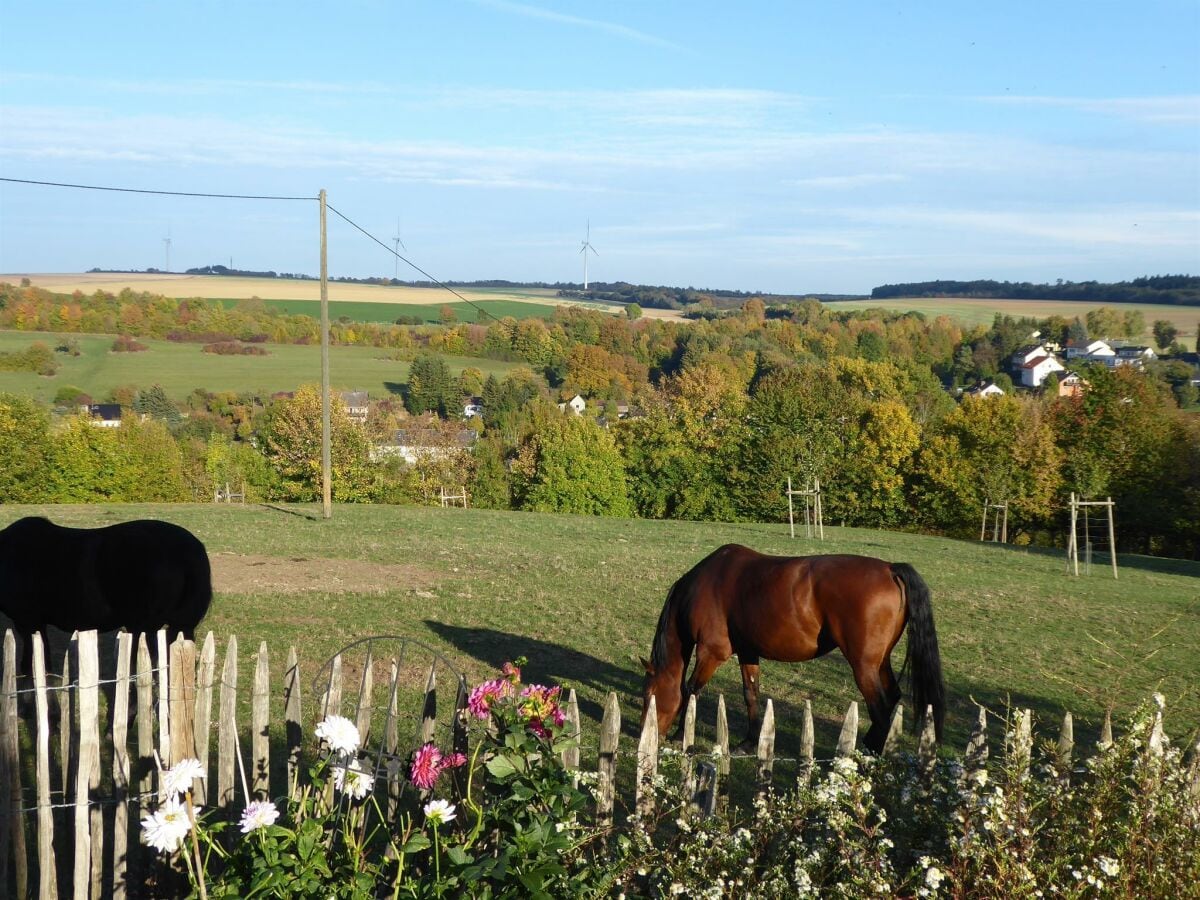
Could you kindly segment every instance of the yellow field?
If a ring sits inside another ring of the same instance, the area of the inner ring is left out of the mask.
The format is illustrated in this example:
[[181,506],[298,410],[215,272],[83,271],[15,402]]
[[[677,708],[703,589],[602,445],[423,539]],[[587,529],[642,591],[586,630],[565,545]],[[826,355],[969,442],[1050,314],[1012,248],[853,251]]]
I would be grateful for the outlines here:
[[[27,277],[32,285],[58,293],[71,293],[77,290],[89,295],[99,289],[114,294],[125,288],[176,298],[205,298],[240,299],[319,300],[319,281],[191,275],[103,273],[66,274],[13,273],[0,275],[0,280],[17,283]],[[329,282],[329,298],[331,302],[346,301],[409,304],[433,304],[459,302],[454,295],[442,288],[428,287],[390,286]],[[582,305],[557,297],[554,289],[454,288],[459,294],[471,301],[511,300],[544,305]],[[586,303],[589,308],[618,312],[620,307]]]

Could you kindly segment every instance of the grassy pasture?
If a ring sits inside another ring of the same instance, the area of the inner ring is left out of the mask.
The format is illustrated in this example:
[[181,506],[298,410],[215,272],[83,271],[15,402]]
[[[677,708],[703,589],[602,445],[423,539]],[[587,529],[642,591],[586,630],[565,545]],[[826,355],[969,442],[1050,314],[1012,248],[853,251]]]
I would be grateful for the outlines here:
[[[146,387],[159,383],[171,398],[182,401],[197,386],[214,391],[251,391],[269,392],[291,390],[302,384],[320,382],[320,346],[265,344],[268,356],[221,356],[202,352],[202,345],[140,338],[150,349],[135,353],[112,353],[113,335],[58,335],[36,332],[0,331],[0,352],[22,350],[38,339],[53,345],[63,337],[77,340],[82,353],[78,358],[56,353],[60,368],[52,378],[28,372],[0,372],[0,390],[49,402],[61,386],[72,385],[96,397],[102,397],[119,384]],[[376,398],[398,393],[408,376],[409,362],[388,358],[390,351],[374,347],[330,347],[331,382],[336,389],[368,390]],[[455,374],[470,366],[500,376],[515,364],[485,359],[447,356],[448,365]]]
[[957,319],[969,325],[991,324],[997,312],[1017,317],[1045,318],[1054,315],[1084,320],[1089,310],[1108,307],[1124,311],[1141,310],[1147,326],[1146,340],[1151,340],[1149,329],[1153,322],[1160,319],[1172,322],[1180,331],[1179,339],[1190,346],[1194,342],[1200,322],[1200,308],[1167,304],[1106,303],[1081,301],[953,298],[891,298],[884,300],[831,301],[824,305],[834,310],[851,310],[873,308],[881,308],[899,311],[918,311],[931,318],[942,315]]
[[[553,313],[553,307],[543,304],[512,300],[484,300],[465,303],[459,301],[433,304],[339,301],[330,303],[330,318],[335,321],[342,316],[356,322],[392,324],[397,318],[418,316],[429,322],[439,322],[442,308],[448,307],[454,311],[459,322],[478,322],[485,325],[496,319],[508,316],[516,319],[533,318],[549,318]],[[264,306],[282,313],[308,316],[315,319],[320,317],[320,300],[263,300]],[[242,300],[229,298],[217,298],[229,309],[235,306]]]
[[[577,688],[585,718],[598,722],[605,693],[618,691],[629,734],[640,712],[640,655],[647,655],[668,585],[717,545],[733,541],[775,554],[850,552],[912,562],[930,584],[951,701],[948,726],[951,743],[961,747],[973,719],[973,699],[1002,714],[1007,702],[1034,708],[1042,735],[1050,735],[1065,708],[1074,713],[1077,740],[1094,738],[1106,708],[1113,707],[1117,723],[1155,689],[1167,695],[1171,738],[1194,741],[1200,726],[1200,687],[1195,678],[1200,642],[1200,564],[1125,556],[1117,582],[1099,565],[1089,577],[1069,578],[1061,554],[872,530],[829,528],[825,543],[788,538],[785,525],[666,522],[471,510],[339,505],[327,522],[314,507],[130,506],[0,507],[0,527],[26,514],[44,514],[63,524],[93,526],[140,517],[159,517],[191,528],[206,544],[217,568],[228,553],[275,559],[291,567],[293,582],[286,592],[260,585],[250,573],[235,590],[219,591],[205,624],[221,641],[236,633],[245,672],[260,641],[267,641],[274,664],[295,643],[306,684],[333,652],[361,637],[379,633],[413,637],[448,655],[474,682],[507,659],[525,654],[531,680],[550,679]],[[858,695],[845,661],[836,653],[806,664],[762,663],[763,696],[774,698],[780,731],[777,754],[794,757],[798,746],[798,704],[811,697],[817,721],[818,752],[828,754],[836,740],[837,718]],[[737,669],[732,661],[721,669],[700,703],[701,739],[711,741],[717,691],[725,693],[735,736],[746,727]],[[338,581],[383,564],[408,566],[409,575],[355,590],[338,590]],[[893,660],[898,669],[903,653],[903,641]],[[585,730],[594,745],[596,729]]]

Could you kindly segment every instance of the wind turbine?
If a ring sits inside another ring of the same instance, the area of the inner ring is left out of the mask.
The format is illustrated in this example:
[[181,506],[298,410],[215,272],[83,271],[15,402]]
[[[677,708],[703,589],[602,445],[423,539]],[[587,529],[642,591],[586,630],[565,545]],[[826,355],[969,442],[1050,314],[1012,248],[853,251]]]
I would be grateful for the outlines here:
[[593,254],[599,256],[590,243],[590,218],[587,223],[587,230],[585,239],[582,243],[581,249],[584,265],[584,272],[583,289],[586,293],[588,289],[588,278],[587,269],[588,259],[587,252],[590,250]]
[[396,234],[393,239],[394,249],[394,253],[396,254],[394,280],[398,280],[399,268],[399,249],[403,248],[407,250],[400,237],[400,220],[398,217],[397,224]]
[[168,231],[167,236],[163,239],[165,250],[165,266],[164,271],[170,273],[170,252],[171,244],[170,227],[168,224]]

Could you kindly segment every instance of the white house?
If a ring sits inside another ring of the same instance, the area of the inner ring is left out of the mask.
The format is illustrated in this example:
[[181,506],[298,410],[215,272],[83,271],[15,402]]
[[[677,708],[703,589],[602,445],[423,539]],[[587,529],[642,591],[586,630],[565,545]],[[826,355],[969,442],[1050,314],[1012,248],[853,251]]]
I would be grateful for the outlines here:
[[409,464],[414,464],[420,459],[447,459],[469,450],[476,439],[476,433],[469,428],[449,433],[435,429],[423,428],[418,427],[400,430],[396,432],[391,442],[372,446],[370,456],[373,461],[389,457],[399,457]]
[[1029,362],[1037,358],[1051,355],[1045,346],[1041,344],[1028,345],[1021,348],[1014,353],[1011,359],[1012,365],[1015,369],[1019,369]]
[[482,397],[473,397],[464,404],[462,415],[464,419],[468,419],[482,415],[484,409]]
[[1049,355],[1044,355],[1028,361],[1020,367],[1020,374],[1021,384],[1027,387],[1039,387],[1049,374],[1065,371],[1065,367],[1055,358]]
[[1157,359],[1157,355],[1151,347],[1147,346],[1124,346],[1115,349],[1116,358],[1130,361],[1137,365],[1141,365],[1147,362]]
[[1115,356],[1115,350],[1104,340],[1094,340],[1087,343],[1068,341],[1066,348],[1066,355],[1068,359],[1084,358],[1098,361]]
[[369,404],[368,391],[346,391],[341,393],[344,409],[351,420],[359,424],[364,424],[368,418]]
[[566,412],[568,407],[574,415],[581,415],[586,407],[586,401],[579,395],[577,394],[565,403],[559,403],[558,408],[562,411]]
[[1006,393],[991,380],[988,379],[971,388],[963,390],[963,396],[981,397],[1002,396]]

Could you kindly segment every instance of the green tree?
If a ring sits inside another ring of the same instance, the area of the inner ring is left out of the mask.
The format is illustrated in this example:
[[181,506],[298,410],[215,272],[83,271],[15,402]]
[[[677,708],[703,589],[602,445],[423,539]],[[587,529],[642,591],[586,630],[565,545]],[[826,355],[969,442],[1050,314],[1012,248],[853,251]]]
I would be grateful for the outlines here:
[[49,499],[48,480],[52,446],[47,415],[40,406],[28,399],[7,393],[0,393],[0,469],[0,503],[34,503]]
[[453,381],[446,361],[439,355],[427,352],[418,355],[410,367],[405,405],[409,412],[414,415],[426,412],[435,412],[440,416],[445,417],[448,409],[455,407],[458,401],[457,388]]
[[915,498],[919,515],[928,524],[955,534],[970,535],[977,526],[985,500],[1008,502],[1014,525],[1021,528],[1043,524],[1051,519],[1061,482],[1061,454],[1054,442],[1054,434],[1038,401],[1010,396],[979,398],[966,397],[919,451],[915,468]]
[[[259,428],[259,444],[264,455],[279,475],[282,499],[297,501],[317,500],[321,493],[321,463],[322,407],[320,391],[314,385],[300,387],[292,397],[279,400],[268,409]],[[340,502],[368,500],[370,495],[369,446],[363,430],[350,420],[342,404],[332,403],[331,408],[331,458],[333,499]]]
[[150,388],[138,392],[133,401],[133,408],[134,412],[164,421],[170,426],[174,427],[182,421],[182,417],[175,403],[168,398],[164,389],[159,385],[155,385]]
[[511,509],[511,501],[508,472],[506,464],[506,447],[498,435],[492,434],[480,438],[474,446],[473,453],[475,464],[473,477],[469,486],[470,502],[473,507],[488,509]]
[[1170,346],[1175,340],[1178,335],[1178,329],[1174,324],[1167,320],[1155,320],[1152,327],[1153,334],[1156,344],[1160,350],[1164,350]]
[[638,303],[631,303],[625,306],[625,313],[628,320],[636,320],[642,318],[643,314],[643,309]]
[[512,466],[512,490],[514,507],[526,510],[612,516],[628,516],[633,512],[628,495],[624,465],[611,434],[589,419],[560,413],[553,406],[543,405],[534,414],[532,431],[520,446]]
[[115,431],[121,458],[119,498],[126,502],[176,502],[191,499],[185,486],[182,468],[182,455],[179,447],[164,423],[153,418],[142,423],[129,416],[118,429],[93,429]]

